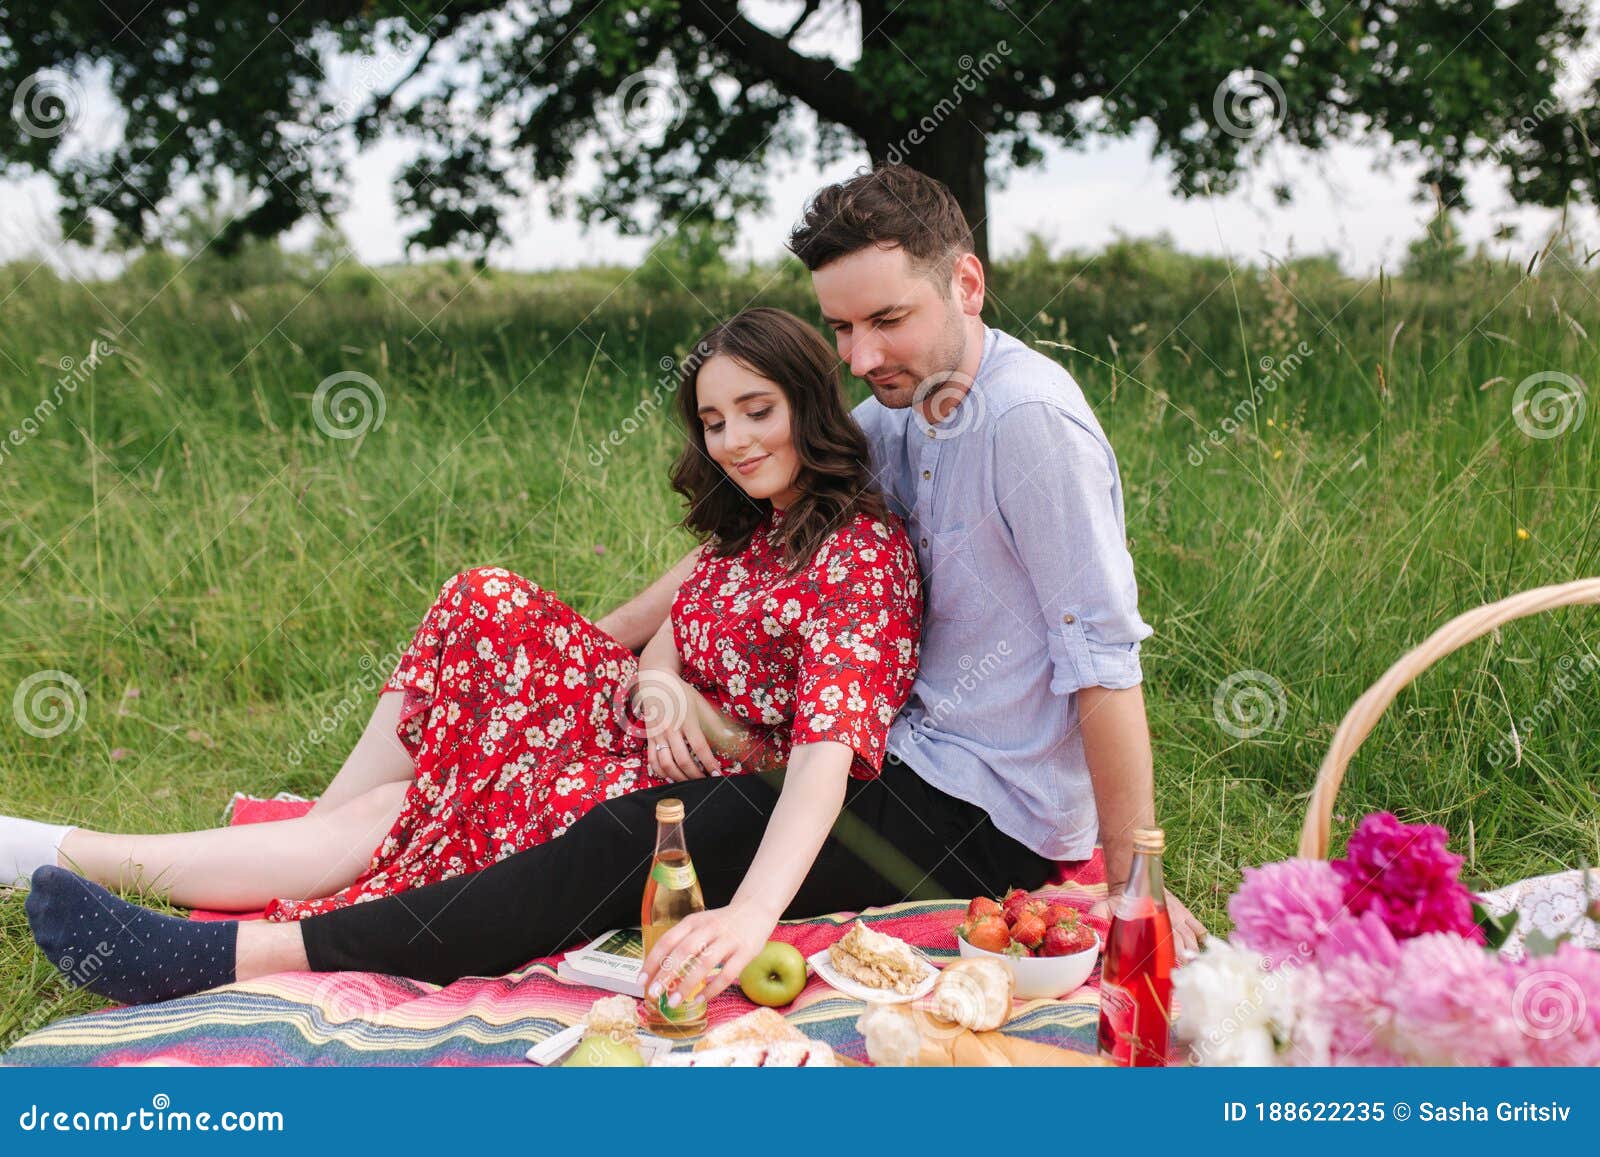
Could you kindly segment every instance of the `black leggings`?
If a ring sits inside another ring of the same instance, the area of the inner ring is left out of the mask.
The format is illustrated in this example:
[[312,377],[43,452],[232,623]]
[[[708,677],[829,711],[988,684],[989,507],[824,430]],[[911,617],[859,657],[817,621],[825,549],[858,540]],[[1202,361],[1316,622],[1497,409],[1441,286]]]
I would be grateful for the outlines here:
[[[709,778],[636,791],[595,807],[561,836],[479,872],[301,921],[311,969],[379,971],[442,984],[467,975],[499,975],[618,927],[638,926],[645,880],[654,852],[656,800],[671,796],[685,801],[685,837],[709,908],[729,903],[755,855],[780,793],[783,771]],[[920,899],[1000,895],[1010,887],[1037,888],[1050,876],[1053,863],[997,829],[983,809],[934,789],[910,768],[890,756],[878,779],[849,781],[844,808],[784,918],[796,919]]]

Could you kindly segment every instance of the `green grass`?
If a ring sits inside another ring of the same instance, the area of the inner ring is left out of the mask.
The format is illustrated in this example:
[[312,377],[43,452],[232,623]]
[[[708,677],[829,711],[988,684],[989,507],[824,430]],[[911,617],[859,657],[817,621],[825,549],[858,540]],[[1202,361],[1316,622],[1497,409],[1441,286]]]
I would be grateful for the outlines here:
[[[335,770],[366,718],[375,667],[406,641],[443,581],[459,569],[492,562],[528,573],[592,616],[630,596],[687,547],[664,476],[678,442],[664,404],[595,467],[588,451],[652,397],[665,358],[752,297],[816,316],[803,277],[760,270],[672,292],[604,270],[542,277],[413,268],[386,280],[347,266],[296,283],[222,290],[197,275],[73,286],[18,266],[0,270],[0,521],[0,693],[41,671],[67,672],[85,694],[77,726],[43,739],[0,712],[0,812],[122,830],[212,826],[233,791],[315,793]],[[1026,258],[993,270],[991,319],[1065,361],[1086,389],[1118,453],[1144,617],[1156,628],[1143,653],[1170,885],[1217,931],[1241,867],[1293,853],[1313,773],[1344,710],[1394,660],[1452,614],[1529,587],[1600,573],[1600,414],[1551,439],[1529,438],[1512,419],[1512,392],[1528,375],[1551,370],[1600,384],[1596,279],[1549,260],[1537,275],[1474,266],[1443,286],[1349,280],[1309,262],[1283,278],[1131,242],[1092,258]],[[1600,858],[1600,741],[1593,670],[1564,691],[1557,678],[1597,648],[1596,611],[1581,607],[1522,621],[1442,662],[1396,702],[1352,766],[1340,799],[1335,847],[1361,813],[1384,808],[1448,826],[1474,880],[1501,881]],[[20,898],[0,898],[0,1042],[97,1002],[66,990],[29,941]],[[357,440],[328,438],[311,412],[317,383],[342,370],[370,374],[384,393],[383,424]],[[1212,696],[1232,673],[1261,670],[1281,685],[1284,710],[1248,739],[1219,727]],[[4,440],[99,334],[119,348],[17,445]],[[1246,397],[1266,357],[1281,367],[1302,341],[1312,351],[1196,466],[1190,450]],[[1519,762],[1492,759],[1514,719],[1525,719]],[[343,718],[324,743],[306,739],[324,717]]]

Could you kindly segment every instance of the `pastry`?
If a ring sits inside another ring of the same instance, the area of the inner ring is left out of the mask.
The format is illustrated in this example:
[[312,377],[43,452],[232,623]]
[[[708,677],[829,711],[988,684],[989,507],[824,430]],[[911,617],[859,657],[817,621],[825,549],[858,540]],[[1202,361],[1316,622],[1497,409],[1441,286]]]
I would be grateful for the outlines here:
[[704,1051],[733,1045],[748,1044],[766,1047],[786,1041],[806,1043],[809,1039],[772,1008],[761,1007],[734,1020],[720,1024],[710,1029],[694,1047],[694,1051]]
[[617,995],[595,1000],[585,1015],[583,1037],[608,1036],[617,1041],[638,1047],[639,1042],[638,1033],[639,1025],[636,999],[625,995]]
[[929,1014],[938,1019],[978,1032],[999,1029],[1010,1017],[1015,984],[1011,970],[998,960],[981,958],[964,958],[943,967],[925,1006]]
[[927,977],[930,966],[917,955],[905,941],[873,930],[857,919],[847,934],[829,948],[831,964],[840,974],[872,988],[910,996]]
[[651,1067],[835,1067],[838,1062],[830,1046],[825,1042],[801,1041],[784,1041],[769,1045],[741,1043],[685,1052],[669,1053],[656,1059]]
[[930,1067],[1086,1067],[1107,1066],[1110,1062],[1098,1056],[1055,1047],[993,1031],[978,1032],[936,1021],[903,1005],[871,1005],[856,1022],[864,1038],[868,1055],[874,1065]]

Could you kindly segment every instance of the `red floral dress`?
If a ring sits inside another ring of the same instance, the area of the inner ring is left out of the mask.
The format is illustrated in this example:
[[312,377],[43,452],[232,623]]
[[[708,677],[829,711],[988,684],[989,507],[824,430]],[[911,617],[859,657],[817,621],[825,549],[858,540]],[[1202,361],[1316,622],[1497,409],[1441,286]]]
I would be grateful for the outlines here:
[[[638,664],[634,654],[538,584],[500,567],[480,567],[447,580],[383,690],[404,693],[398,732],[417,769],[400,815],[359,880],[334,896],[308,901],[277,899],[267,909],[268,920],[295,920],[465,874],[561,835],[589,809],[609,799],[666,782],[647,767],[645,731],[627,702]],[[774,511],[741,553],[721,560],[706,553],[676,594],[671,616],[685,680],[719,707],[760,730],[768,753],[783,760],[792,744],[832,740],[853,748],[852,777],[872,778],[880,772],[890,724],[909,695],[916,671],[922,604],[915,553],[900,522],[861,515],[829,537],[801,572],[785,576],[774,533],[785,514]],[[723,766],[724,776],[754,770],[736,762]]]

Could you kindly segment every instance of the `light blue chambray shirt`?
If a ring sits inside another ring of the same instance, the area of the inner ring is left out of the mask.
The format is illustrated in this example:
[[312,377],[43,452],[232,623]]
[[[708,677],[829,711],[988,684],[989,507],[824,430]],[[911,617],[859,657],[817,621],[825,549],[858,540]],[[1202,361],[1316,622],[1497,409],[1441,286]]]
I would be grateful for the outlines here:
[[1141,682],[1139,643],[1153,631],[1139,616],[1132,560],[1126,545],[1122,493],[1114,453],[1079,386],[1061,365],[997,329],[988,328],[975,384],[954,412],[932,427],[912,408],[892,410],[869,398],[853,411],[871,444],[874,469],[892,510],[903,519],[919,554],[926,604],[918,674],[909,701],[892,725],[888,750],[935,787],[985,809],[999,829],[1050,859],[1087,858],[1098,840],[1098,816],[1079,729],[1076,690],[1086,686],[1125,688]]

